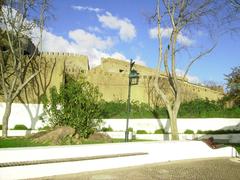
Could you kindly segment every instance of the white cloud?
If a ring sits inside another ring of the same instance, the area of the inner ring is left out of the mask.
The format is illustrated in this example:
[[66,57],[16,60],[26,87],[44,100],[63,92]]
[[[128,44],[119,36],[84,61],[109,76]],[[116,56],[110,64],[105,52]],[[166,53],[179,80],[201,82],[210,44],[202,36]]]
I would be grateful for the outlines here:
[[121,60],[127,60],[127,59],[122,53],[116,52],[114,53],[113,53],[110,57]]
[[69,33],[69,37],[73,40],[74,40],[77,45],[81,45],[85,47],[86,49],[93,48],[99,49],[102,50],[109,48],[113,46],[113,40],[109,37],[105,39],[103,39],[91,33],[89,33],[81,29],[76,29],[78,30],[70,31]]
[[88,29],[90,32],[94,32],[101,33],[102,31],[99,27],[95,26],[89,26]]
[[[58,36],[52,33],[45,30],[43,32],[42,47],[42,51],[45,52],[64,52],[75,53],[85,55],[89,57],[89,60],[90,66],[94,66],[99,65],[101,61],[100,62],[101,57],[108,57],[112,55],[110,55],[104,51],[111,48],[114,44],[113,40],[109,37],[108,37],[104,39],[95,35],[95,34],[87,32],[81,29],[75,29],[77,30],[69,31],[68,36],[70,40],[68,40],[62,37],[63,36]],[[39,29],[38,31],[36,27],[32,34],[34,34],[39,37]],[[36,38],[32,38],[35,45],[38,44],[39,38],[34,37]]]
[[[90,65],[91,67],[101,64],[101,57],[111,57],[126,60],[127,58],[122,54],[118,52],[115,52],[111,54],[104,52],[111,48],[114,44],[114,43],[111,37],[103,38],[97,36],[93,33],[90,33],[82,29],[78,29],[69,31],[68,36],[70,40],[66,39],[62,36],[58,36],[46,30],[43,30],[42,39],[42,44],[39,44],[40,31],[38,27],[36,27],[31,30],[31,32],[27,32],[28,35],[32,40],[35,45],[39,45],[38,47],[40,51],[47,52],[64,52],[75,53],[84,55],[88,56]],[[86,7],[72,7],[79,10],[87,10],[97,12],[101,11],[102,9]],[[97,27],[89,27],[88,29],[95,32],[100,32],[101,30]],[[14,9],[14,15],[17,13]],[[4,25],[0,24],[2,28],[2,26]],[[123,24],[124,27],[124,23]]]
[[[192,45],[194,41],[181,33],[180,32],[177,38],[178,43],[179,43],[185,46],[188,46]],[[172,28],[161,28],[160,30],[162,34],[162,37],[168,38],[170,37],[172,32]],[[151,28],[149,31],[149,34],[150,38],[155,39],[153,38],[157,38],[157,36],[158,30],[156,26],[155,28]]]
[[136,58],[134,59],[136,63],[136,64],[140,64],[141,65],[146,66],[146,63],[142,60],[140,56],[136,56]]
[[[119,52],[116,52],[110,55],[107,56],[110,57],[120,60],[127,61],[128,61],[128,63],[130,58],[126,58],[126,56]],[[136,63],[137,64],[141,65],[146,66],[146,64],[143,60],[142,61],[140,56],[136,56],[135,59],[133,59]]]
[[[189,82],[196,84],[201,84],[201,81],[197,76],[187,75],[187,78]],[[184,71],[180,69],[176,69],[176,74],[179,76],[184,76],[185,71],[184,73]]]
[[107,12],[103,15],[98,15],[98,19],[100,23],[101,22],[103,27],[107,27],[107,28],[119,30],[119,35],[121,40],[126,41],[128,41],[132,39],[136,36],[136,31],[135,27],[131,22],[130,20],[126,18],[122,19],[117,18],[119,17],[114,16],[109,12]]
[[[75,53],[84,55],[88,56],[90,65],[92,67],[96,67],[94,66],[100,65],[102,56],[103,57],[110,57],[121,60],[128,61],[130,60],[126,56],[119,52],[109,53],[108,53],[104,51],[110,48],[114,45],[113,41],[109,38],[103,39],[91,33],[85,31],[81,29],[77,29],[69,32],[69,37],[71,40],[64,39],[62,36],[58,36],[52,33],[45,30],[43,32],[42,51],[45,52],[64,52]],[[138,56],[133,60],[135,60],[137,64],[145,65],[144,61],[141,60],[140,56]],[[37,44],[39,39],[35,38],[33,38],[34,45],[35,44]],[[35,29],[33,33],[35,35],[39,34],[39,30]]]
[[90,7],[88,6],[72,6],[73,9],[81,11],[87,10],[88,11],[97,13],[104,10],[104,9]]

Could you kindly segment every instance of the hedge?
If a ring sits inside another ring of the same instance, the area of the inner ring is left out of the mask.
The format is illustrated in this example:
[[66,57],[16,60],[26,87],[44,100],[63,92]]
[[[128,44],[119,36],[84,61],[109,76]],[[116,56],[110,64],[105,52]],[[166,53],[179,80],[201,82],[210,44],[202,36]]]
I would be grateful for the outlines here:
[[149,134],[144,130],[138,130],[137,129],[136,134]]
[[[231,108],[225,108],[223,103],[220,101],[209,101],[208,99],[202,100],[204,99],[198,99],[189,102],[185,102],[181,104],[178,115],[178,118],[240,118],[240,106]],[[153,108],[151,107],[147,104],[141,103],[137,101],[132,101],[131,104],[131,109],[130,118],[168,118],[168,113],[165,107],[157,107]],[[102,115],[102,117],[106,119],[113,118],[127,118],[127,103],[123,101],[114,101],[116,102],[110,101],[112,102],[105,102],[103,106],[104,106],[104,111]]]
[[25,125],[21,124],[16,124],[18,125],[14,125],[16,126],[12,129],[15,130],[28,130],[28,129]]

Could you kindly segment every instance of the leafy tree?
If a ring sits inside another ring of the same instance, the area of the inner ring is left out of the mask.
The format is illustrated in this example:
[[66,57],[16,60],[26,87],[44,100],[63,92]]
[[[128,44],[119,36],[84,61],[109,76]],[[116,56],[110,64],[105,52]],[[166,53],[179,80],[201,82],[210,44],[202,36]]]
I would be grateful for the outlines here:
[[101,94],[99,92],[98,88],[94,86],[90,83],[86,81],[84,77],[80,77],[77,81],[70,77],[67,77],[67,83],[61,86],[59,92],[57,91],[56,87],[50,88],[50,101],[45,97],[44,104],[44,108],[46,113],[48,114],[50,123],[54,126],[69,126],[75,129],[78,134],[82,137],[86,138],[95,131],[102,121],[101,116],[103,111],[103,107],[101,98]]
[[228,100],[232,101],[234,106],[240,106],[240,66],[233,68],[231,73],[227,75],[226,74],[227,86],[228,93],[227,96],[227,100]]

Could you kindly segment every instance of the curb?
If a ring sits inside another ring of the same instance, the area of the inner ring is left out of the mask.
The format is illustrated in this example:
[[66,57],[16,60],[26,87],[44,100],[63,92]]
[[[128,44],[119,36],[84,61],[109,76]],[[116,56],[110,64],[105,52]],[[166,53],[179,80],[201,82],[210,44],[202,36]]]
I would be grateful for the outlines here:
[[0,163],[0,168],[7,167],[19,166],[36,165],[41,164],[58,163],[66,162],[81,161],[91,160],[102,159],[113,158],[124,157],[133,156],[146,155],[149,153],[143,152],[138,152],[134,153],[130,153],[116,154],[108,155],[94,156],[84,157],[66,158],[56,159],[44,160],[26,161],[12,162]]

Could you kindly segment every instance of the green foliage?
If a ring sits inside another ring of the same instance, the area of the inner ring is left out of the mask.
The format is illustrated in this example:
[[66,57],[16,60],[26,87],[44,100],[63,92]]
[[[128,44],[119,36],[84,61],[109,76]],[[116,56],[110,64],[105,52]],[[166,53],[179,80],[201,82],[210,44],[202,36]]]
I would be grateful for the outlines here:
[[128,130],[128,132],[133,132],[133,128],[131,127],[129,127]]
[[44,107],[45,111],[49,117],[50,122],[53,127],[58,126],[69,126],[75,129],[78,134],[82,137],[87,138],[90,134],[94,133],[99,126],[102,121],[101,116],[103,113],[103,108],[102,104],[101,95],[99,92],[98,88],[94,86],[83,78],[84,77],[79,77],[77,81],[70,77],[67,77],[67,84],[61,86],[59,92],[57,91],[56,87],[51,88],[50,93],[50,100],[45,98],[43,102],[44,102]]
[[[34,139],[23,137],[17,137],[1,138],[0,136],[0,148],[5,148],[22,147],[26,147],[43,146],[54,146],[53,144],[45,143],[36,143],[34,140]],[[112,141],[111,142],[104,140],[96,140],[82,139],[82,144],[91,144],[108,143],[116,143],[125,142],[125,140],[123,139],[112,139]],[[134,142],[151,141],[149,140],[145,140],[137,139],[135,140],[129,140],[130,142]],[[60,145],[64,145],[66,144],[62,144]],[[75,143],[73,142],[72,142],[73,144]]]
[[[189,102],[185,102],[181,104],[178,115],[178,118],[239,118],[240,116],[240,107],[226,108],[225,109],[223,100],[215,101],[210,101],[207,99],[198,99]],[[138,101],[132,101],[131,104],[131,109],[130,118],[168,118],[168,114],[166,108],[164,107],[159,107],[153,108],[146,104],[137,102]],[[103,118],[107,119],[110,118],[126,118],[127,116],[127,103],[123,101],[118,101],[114,102],[113,101],[109,102],[104,102],[104,107]]]
[[45,143],[37,143],[35,142],[31,139],[24,137],[11,137],[7,138],[0,138],[0,148],[6,148],[21,147],[25,147],[42,146],[46,146],[49,144]]
[[197,131],[197,134],[231,134],[240,133],[240,130],[225,130],[222,129],[218,130],[208,130],[204,131],[200,130]]
[[212,117],[217,116],[218,113],[216,112],[221,112],[219,111],[223,110],[223,106],[217,102],[213,101],[209,101],[208,99],[202,100],[204,99],[196,99],[196,100],[188,102],[183,103],[180,108],[178,116],[181,117],[186,118],[190,117],[195,118],[199,117],[202,118]]
[[228,93],[226,99],[226,100],[231,101],[233,102],[233,106],[238,107],[240,107],[240,66],[233,68],[231,73],[227,75],[226,74],[227,86]]
[[165,130],[163,129],[159,129],[155,130],[154,134],[165,134]]
[[197,130],[197,134],[204,134],[204,131],[200,130]]
[[2,125],[0,125],[0,130],[2,130]]
[[114,130],[110,127],[112,126],[107,126],[109,127],[103,127],[102,130],[104,132],[109,132],[110,130],[110,132]]
[[184,131],[184,134],[194,134],[194,131],[189,129],[188,129]]
[[144,130],[138,130],[137,129],[136,134],[149,134]]
[[[127,102],[121,101],[111,101],[109,102],[105,102],[104,104],[104,108],[103,117],[107,119],[108,118],[120,118],[127,117]],[[152,108],[146,104],[142,103],[140,103],[137,101],[132,101],[131,104],[131,109],[130,118],[152,117],[152,112],[151,114]]]
[[15,130],[28,130],[28,129],[25,125],[21,124],[16,124],[18,125],[14,125],[16,126],[12,129]]
[[38,129],[41,130],[47,130],[45,131],[50,130],[53,129],[49,126],[45,126],[41,128]]
[[234,146],[238,153],[240,154],[240,144]]

